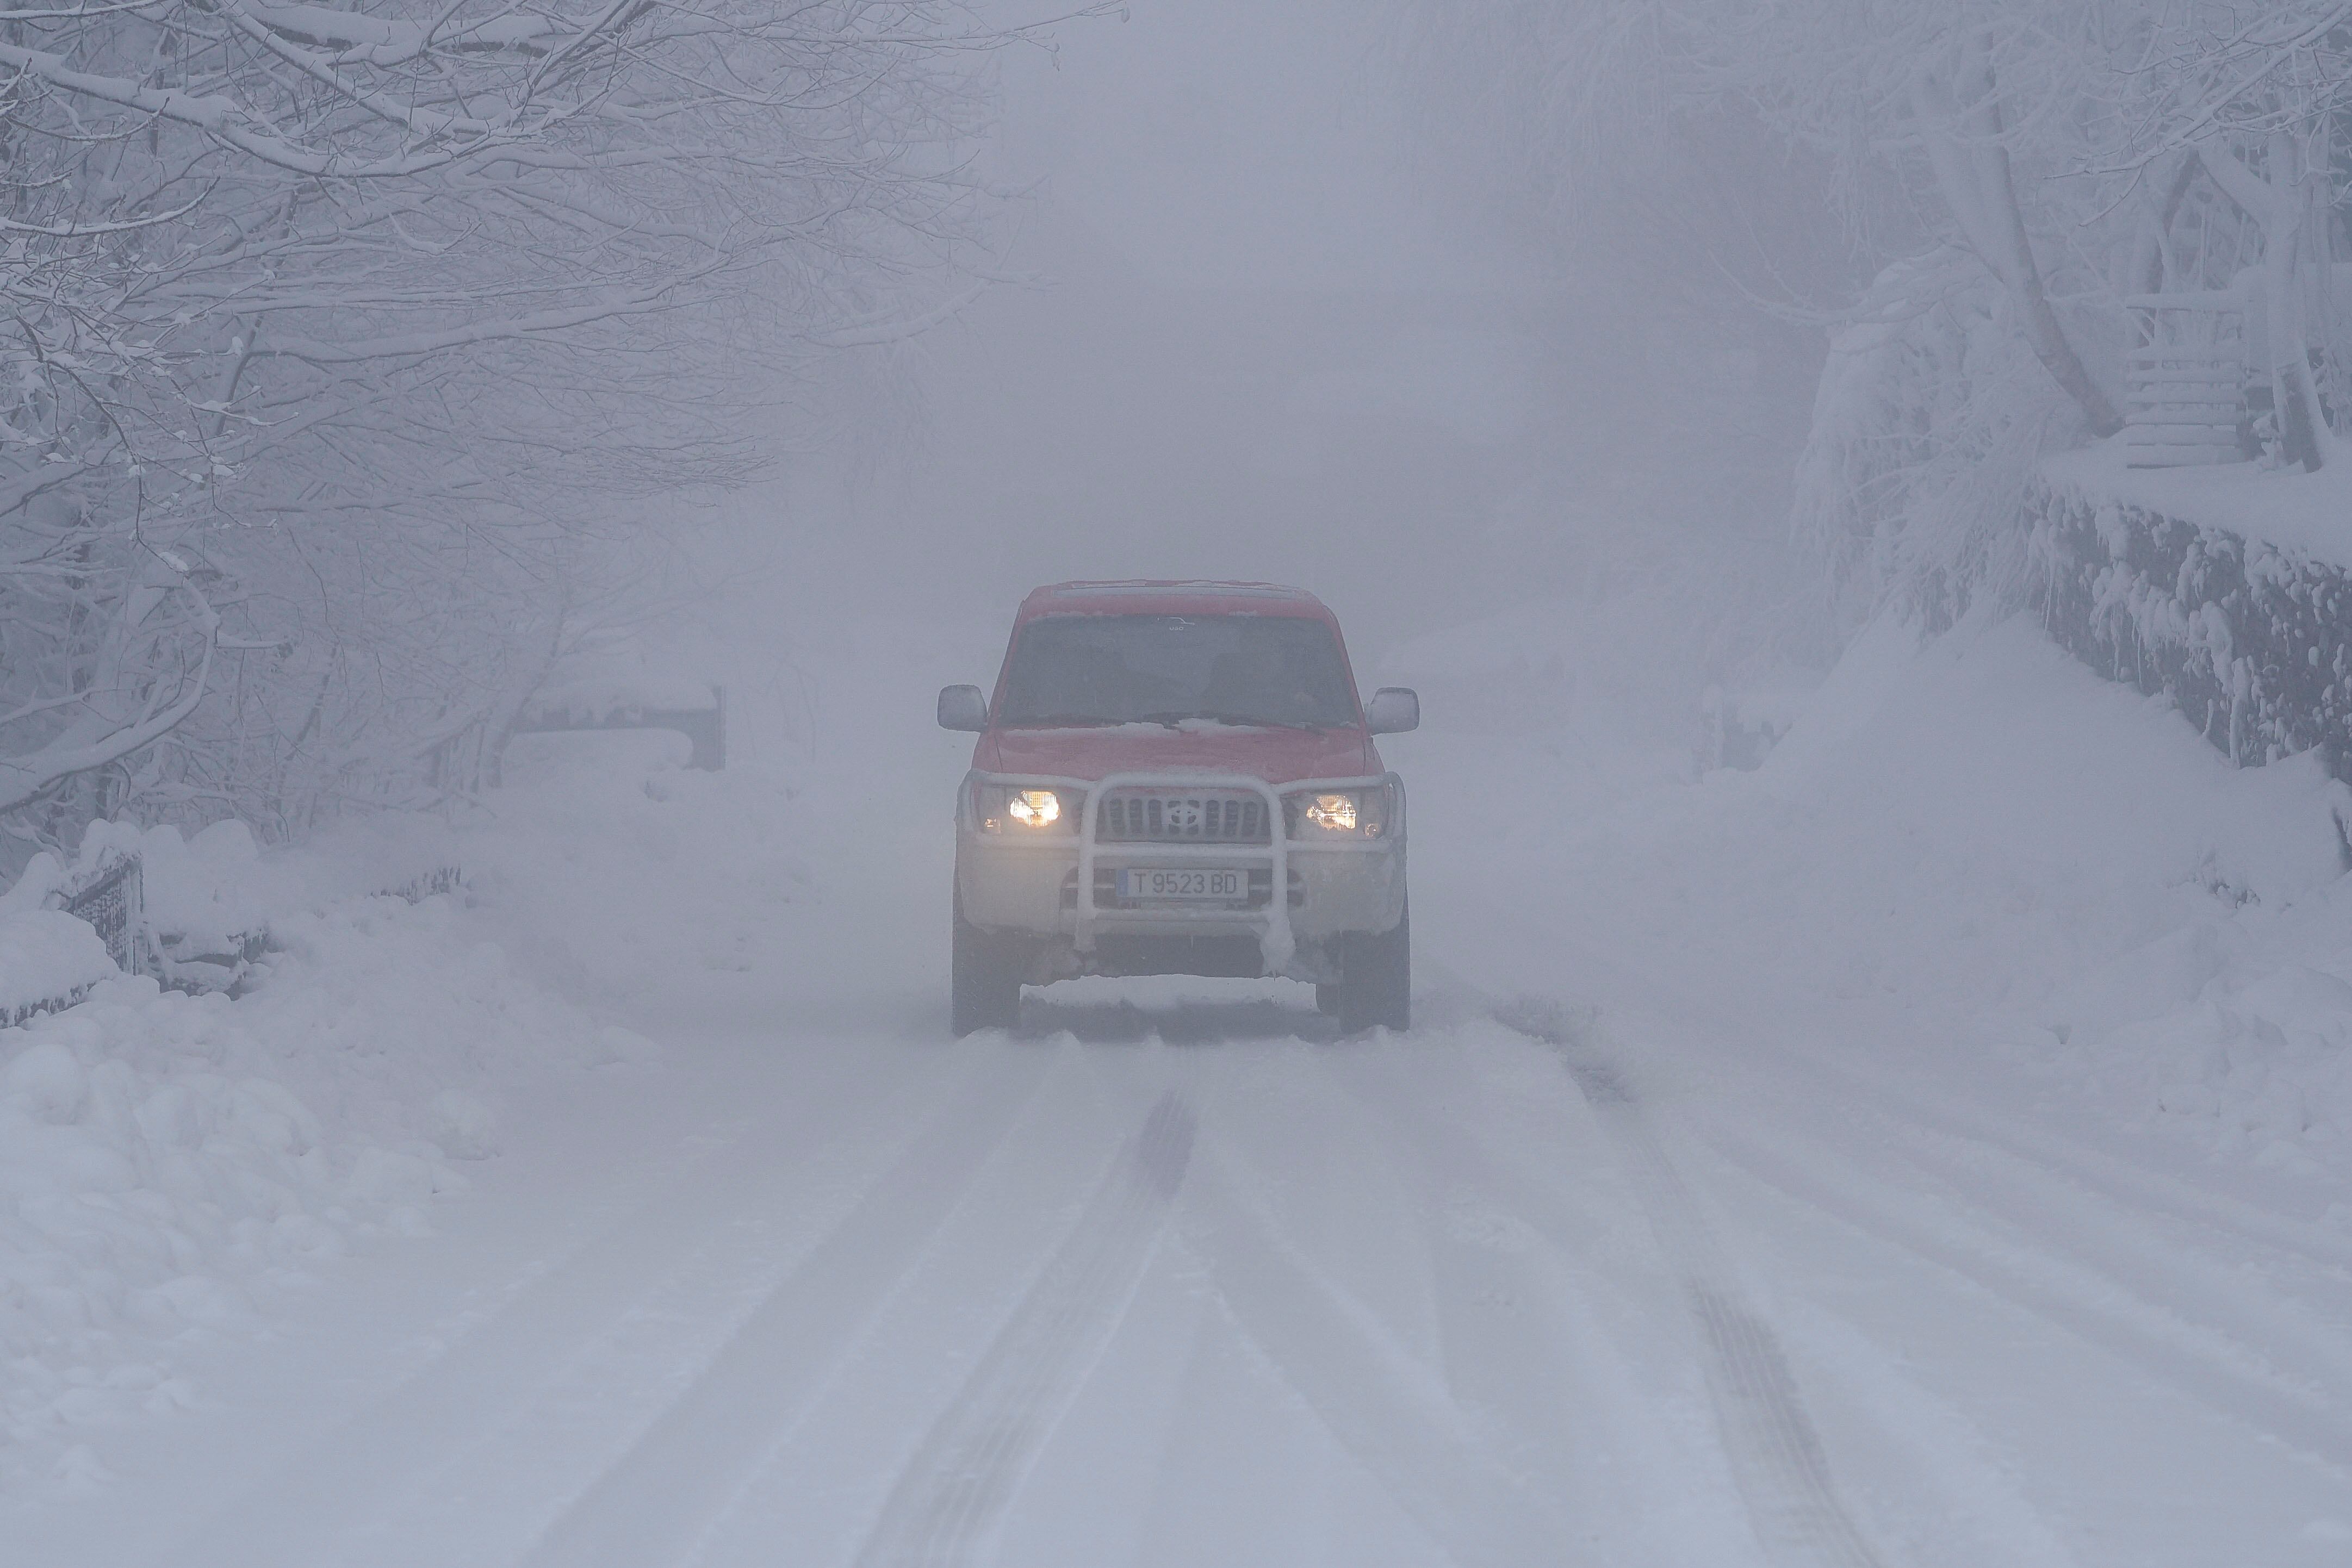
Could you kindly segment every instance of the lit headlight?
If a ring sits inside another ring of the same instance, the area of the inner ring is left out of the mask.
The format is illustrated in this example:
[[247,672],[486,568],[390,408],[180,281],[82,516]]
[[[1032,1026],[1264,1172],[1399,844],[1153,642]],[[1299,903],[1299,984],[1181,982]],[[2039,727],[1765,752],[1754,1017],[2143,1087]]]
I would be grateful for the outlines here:
[[1076,831],[1082,799],[1074,793],[1066,800],[1063,792],[1049,788],[1031,788],[975,784],[973,790],[973,815],[983,832],[1028,834],[1067,833]]
[[1388,814],[1387,789],[1378,789],[1366,790],[1319,791],[1286,797],[1286,816],[1290,835],[1297,839],[1334,838],[1380,838],[1385,831]]
[[1012,821],[1022,825],[1040,828],[1051,825],[1060,819],[1061,809],[1058,798],[1051,789],[1013,790],[1008,797],[1007,814]]
[[1357,830],[1359,818],[1358,800],[1352,794],[1318,794],[1308,800],[1302,813],[1306,821],[1317,828],[1332,832],[1352,833]]

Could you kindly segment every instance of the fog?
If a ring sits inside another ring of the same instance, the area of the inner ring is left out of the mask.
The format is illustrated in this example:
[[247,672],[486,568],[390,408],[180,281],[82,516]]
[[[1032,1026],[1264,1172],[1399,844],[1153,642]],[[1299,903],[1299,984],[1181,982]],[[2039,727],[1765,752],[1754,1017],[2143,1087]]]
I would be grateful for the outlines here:
[[1944,7],[1817,0],[1084,0],[143,1],[12,15],[0,44],[0,1561],[8,1568],[1509,1568],[1549,1563],[1726,1568],[2322,1568],[2352,1542],[2352,27],[2341,1],[1981,0]]
[[[789,534],[795,560],[898,606],[959,614],[1011,604],[1035,583],[1074,578],[1242,578],[1302,583],[1349,612],[1351,634],[1369,648],[1505,610],[1572,596],[1588,603],[1618,578],[1673,573],[1689,626],[1725,614],[1723,581],[1758,540],[1785,539],[1786,471],[1802,427],[1759,390],[1742,413],[1768,434],[1727,427],[1717,395],[1698,433],[1688,393],[1712,367],[1678,369],[1642,332],[1664,296],[1591,280],[1476,198],[1423,132],[1398,16],[1379,5],[1206,3],[1068,22],[999,63],[1004,120],[983,154],[992,182],[1020,191],[994,285],[945,325],[887,357],[906,394],[904,428],[860,441],[842,459],[800,458],[783,488],[751,506],[751,524]],[[1621,658],[1653,659],[1675,633],[1663,631]],[[1693,708],[1701,680],[1679,666]]]

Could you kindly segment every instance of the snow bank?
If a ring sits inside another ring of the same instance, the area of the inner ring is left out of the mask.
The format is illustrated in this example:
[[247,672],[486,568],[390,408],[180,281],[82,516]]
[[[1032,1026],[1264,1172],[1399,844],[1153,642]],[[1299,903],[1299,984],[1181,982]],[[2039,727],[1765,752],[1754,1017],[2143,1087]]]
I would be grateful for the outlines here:
[[2179,1127],[2215,1152],[2305,1171],[2352,1168],[2352,900],[2333,887],[2275,917],[2213,929],[2191,927],[2119,956],[2054,998],[2049,1038],[2039,1041],[2061,1071],[2127,1113]]
[[[240,999],[164,992],[147,977],[104,979],[80,1006],[0,1031],[0,1490],[45,1474],[75,1482],[100,1479],[79,1436],[95,1425],[184,1402],[192,1394],[174,1360],[204,1336],[253,1331],[318,1264],[373,1239],[426,1232],[433,1202],[467,1186],[460,1164],[495,1155],[507,1103],[531,1072],[625,1054],[580,1014],[519,977],[455,899],[315,898],[318,886],[365,882],[401,863],[397,847],[434,830],[377,827],[351,838],[340,861],[325,847],[285,857],[258,856],[236,831],[145,835],[163,906],[194,925],[227,932],[266,919],[277,944],[264,984]],[[61,915],[17,911],[0,925],[0,959],[37,939],[55,943],[54,977],[70,958],[90,968],[89,927]]]
[[[1416,880],[1453,882],[1485,929],[1526,926],[1496,981],[1539,991],[1559,986],[1564,965],[1627,1003],[1659,995],[1694,998],[1728,1025],[1790,1032],[1880,1061],[1912,1060],[2018,1103],[2039,1102],[2061,1083],[2077,1123],[2189,1135],[2206,1152],[2315,1170],[2352,1171],[2352,886],[2343,878],[2352,795],[2308,757],[2235,769],[2164,703],[2094,676],[2021,620],[1964,628],[1930,644],[1892,622],[1860,638],[1758,772],[1714,772],[1695,787],[1657,768],[1596,767],[1555,738],[1479,758],[1477,797],[1548,801],[1528,823],[1466,823],[1457,843],[1444,771],[1400,758],[1416,787]],[[1433,704],[1428,736],[1444,734],[1445,710]]]
[[[2136,1122],[2190,1130],[2209,1147],[2291,1163],[2352,1162],[2352,894],[2343,877],[2352,794],[2307,756],[2242,770],[2209,750],[2168,706],[2091,677],[2022,622],[2011,622],[1910,653],[1900,636],[1868,639],[1750,788],[1778,804],[1797,841],[1771,853],[1795,873],[1783,894],[1784,963],[1837,992],[1973,1016],[2003,1047],[2072,1077],[2102,1107]],[[1765,922],[1768,911],[1747,903],[1744,917]]]
[[305,845],[262,851],[245,824],[232,820],[215,823],[186,838],[171,824],[145,829],[125,822],[92,822],[69,864],[43,852],[0,896],[0,919],[43,908],[66,892],[84,884],[115,856],[135,855],[142,862],[142,898],[147,922],[158,933],[184,939],[189,951],[221,951],[239,937],[268,929],[273,915],[303,909],[316,912],[343,898],[401,891],[460,861],[457,841],[447,824],[436,818],[402,812],[333,823]]
[[0,913],[0,1023],[21,1021],[32,1009],[80,996],[97,982],[121,973],[95,930],[86,922],[59,911],[34,908]]

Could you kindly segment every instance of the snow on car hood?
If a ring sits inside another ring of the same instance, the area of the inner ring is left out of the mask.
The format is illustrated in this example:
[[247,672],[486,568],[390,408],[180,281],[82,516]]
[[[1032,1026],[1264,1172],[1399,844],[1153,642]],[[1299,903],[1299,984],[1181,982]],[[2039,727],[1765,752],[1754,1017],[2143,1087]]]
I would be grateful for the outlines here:
[[1174,729],[1159,724],[1127,724],[1115,727],[995,730],[981,737],[972,765],[981,770],[1091,780],[1115,773],[1163,770],[1234,772],[1276,784],[1306,779],[1365,776],[1383,771],[1377,752],[1361,728],[1339,728],[1321,731],[1233,726],[1189,720]]

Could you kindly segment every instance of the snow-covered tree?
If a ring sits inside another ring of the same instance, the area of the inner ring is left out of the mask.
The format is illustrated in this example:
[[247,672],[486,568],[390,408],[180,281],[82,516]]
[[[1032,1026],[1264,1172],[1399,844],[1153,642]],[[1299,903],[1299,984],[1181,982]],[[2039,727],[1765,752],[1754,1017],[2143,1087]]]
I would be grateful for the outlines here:
[[[1467,0],[1420,15],[1414,49],[1439,110],[1503,132],[1494,164],[1531,213],[1581,205],[1572,243],[1692,257],[1740,280],[1736,293],[1783,319],[1806,319],[1834,338],[1796,496],[1801,536],[1823,544],[1867,598],[1890,591],[1964,596],[2001,555],[1984,532],[2002,528],[2041,452],[2121,429],[2124,351],[2137,341],[2132,299],[2161,291],[2231,288],[2255,265],[2280,455],[2315,467],[2333,450],[2327,418],[2352,404],[2331,267],[2344,231],[2352,12],[2337,0],[2291,0],[2253,7],[2201,0]],[[1851,247],[1843,256],[1780,241],[1776,214],[1815,216]],[[1809,191],[1738,176],[1760,167],[1810,174]]]
[[907,335],[951,308],[989,254],[992,199],[971,162],[988,107],[978,61],[1012,37],[951,0],[366,0],[346,6],[236,0],[95,0],[0,13],[0,812],[21,831],[144,799],[250,808],[268,797],[404,788],[446,766],[454,741],[491,723],[566,622],[635,570],[630,507],[654,494],[740,481],[772,452],[786,411],[829,354]]

